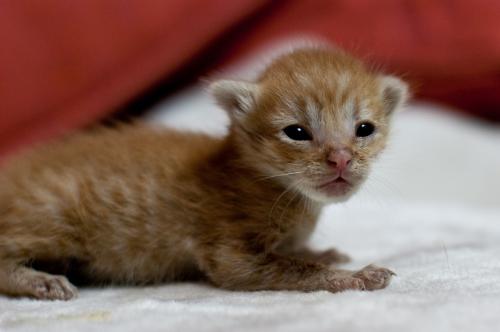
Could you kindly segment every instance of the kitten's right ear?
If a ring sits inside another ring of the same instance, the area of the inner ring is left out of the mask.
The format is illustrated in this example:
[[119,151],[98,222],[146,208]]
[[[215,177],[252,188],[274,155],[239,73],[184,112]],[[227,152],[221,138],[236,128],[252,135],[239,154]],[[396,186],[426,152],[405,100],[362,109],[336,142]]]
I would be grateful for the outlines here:
[[258,90],[258,84],[241,81],[223,80],[219,80],[210,85],[209,89],[218,104],[223,108],[232,116],[239,117],[253,110],[255,106]]

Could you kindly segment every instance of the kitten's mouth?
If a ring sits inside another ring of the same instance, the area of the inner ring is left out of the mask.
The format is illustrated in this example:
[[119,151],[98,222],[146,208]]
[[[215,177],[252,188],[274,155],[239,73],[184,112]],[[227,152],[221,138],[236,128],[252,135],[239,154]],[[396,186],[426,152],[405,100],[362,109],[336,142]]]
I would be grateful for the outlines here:
[[349,181],[344,178],[340,176],[323,184],[322,184],[318,186],[318,189],[329,196],[341,196],[346,194],[351,190],[352,186],[352,185]]

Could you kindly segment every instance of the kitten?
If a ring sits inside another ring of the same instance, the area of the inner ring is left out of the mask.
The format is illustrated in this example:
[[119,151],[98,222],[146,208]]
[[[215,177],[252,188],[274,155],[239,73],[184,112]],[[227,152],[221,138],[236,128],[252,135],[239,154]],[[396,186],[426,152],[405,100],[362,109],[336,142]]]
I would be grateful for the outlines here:
[[390,126],[391,115],[407,98],[407,86],[400,79],[371,72],[357,60],[341,51],[324,48],[302,48],[278,57],[261,74],[255,82],[221,80],[213,83],[210,88],[216,100],[230,115],[231,123],[228,137],[222,138],[137,125],[125,126],[72,136],[66,140],[40,147],[13,159],[0,173],[0,294],[66,300],[77,296],[77,289],[64,277],[34,269],[37,262],[76,262],[77,271],[93,282],[142,284],[164,282],[202,275],[218,287],[236,290],[286,290],[315,291],[372,290],[387,287],[393,273],[389,270],[371,265],[357,271],[340,270],[329,265],[346,261],[348,257],[333,249],[323,252],[314,252],[304,246],[317,221],[321,208],[327,203],[347,200],[356,191],[367,175],[372,162],[384,147]]

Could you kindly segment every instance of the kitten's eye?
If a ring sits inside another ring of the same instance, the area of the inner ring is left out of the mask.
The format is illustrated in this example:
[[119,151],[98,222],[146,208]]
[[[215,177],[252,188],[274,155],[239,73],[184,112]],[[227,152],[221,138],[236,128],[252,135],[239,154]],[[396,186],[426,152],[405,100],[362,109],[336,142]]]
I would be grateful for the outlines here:
[[372,123],[368,122],[363,122],[359,124],[356,129],[356,136],[359,137],[366,137],[372,135],[375,130],[375,126]]
[[302,141],[307,140],[312,140],[312,139],[311,135],[307,132],[307,130],[302,127],[298,125],[291,125],[283,129],[284,133],[290,138],[294,140]]

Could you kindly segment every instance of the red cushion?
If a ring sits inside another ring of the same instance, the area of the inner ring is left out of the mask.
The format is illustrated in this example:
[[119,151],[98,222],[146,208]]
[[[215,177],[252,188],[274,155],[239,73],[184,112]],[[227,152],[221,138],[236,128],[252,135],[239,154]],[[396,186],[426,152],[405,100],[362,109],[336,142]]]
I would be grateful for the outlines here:
[[127,0],[89,0],[83,1],[49,0],[44,1],[16,0],[17,1],[0,1],[0,155],[13,150],[21,145],[50,137],[74,127],[85,125],[110,112],[184,64],[228,28],[262,6],[264,0],[213,0],[205,4],[192,0]]

